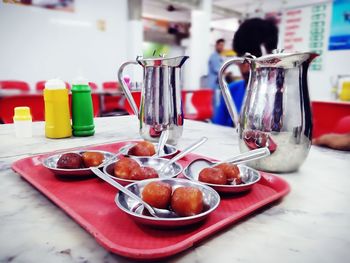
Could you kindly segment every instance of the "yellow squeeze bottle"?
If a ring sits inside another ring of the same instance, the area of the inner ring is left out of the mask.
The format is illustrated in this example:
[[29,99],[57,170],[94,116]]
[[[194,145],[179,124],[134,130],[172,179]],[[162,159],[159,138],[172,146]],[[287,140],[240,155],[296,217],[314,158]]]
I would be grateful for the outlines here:
[[51,138],[63,138],[72,136],[72,131],[70,118],[69,103],[68,90],[64,82],[58,79],[53,79],[46,82],[44,91],[45,113],[45,133],[46,137]]

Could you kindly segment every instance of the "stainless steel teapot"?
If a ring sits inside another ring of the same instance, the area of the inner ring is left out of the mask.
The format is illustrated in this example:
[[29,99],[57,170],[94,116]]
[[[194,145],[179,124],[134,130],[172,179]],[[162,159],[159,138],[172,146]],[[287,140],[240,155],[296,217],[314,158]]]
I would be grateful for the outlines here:
[[[240,152],[267,146],[272,154],[267,158],[251,162],[250,166],[260,170],[275,172],[291,172],[297,170],[306,158],[310,149],[312,136],[312,117],[307,78],[307,73],[310,62],[319,54],[309,52],[297,53],[284,53],[277,50],[272,54],[257,58],[248,54],[243,57],[232,59],[224,63],[219,72],[219,81],[223,96],[234,124],[238,127]],[[246,94],[241,113],[239,118],[228,88],[224,80],[224,72],[232,63],[248,63],[250,67],[250,74],[246,90]]]
[[[150,141],[157,142],[163,130],[169,130],[168,143],[173,144],[177,143],[182,134],[184,117],[182,106],[181,93],[181,67],[189,57],[187,56],[178,56],[180,57],[166,58],[162,57],[145,59],[137,56],[136,61],[131,61],[123,63],[118,72],[118,78],[122,88],[130,104],[132,109],[139,119],[140,125],[140,134],[143,139]],[[123,78],[123,69],[130,64],[138,64],[143,67],[144,77],[141,94],[140,110],[137,106],[128,87]]]

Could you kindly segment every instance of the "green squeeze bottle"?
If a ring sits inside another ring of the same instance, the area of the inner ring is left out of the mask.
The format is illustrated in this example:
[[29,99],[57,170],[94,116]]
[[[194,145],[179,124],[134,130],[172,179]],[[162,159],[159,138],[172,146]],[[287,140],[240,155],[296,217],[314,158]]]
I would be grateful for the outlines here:
[[86,136],[90,136],[94,135],[95,131],[94,129],[93,108],[91,93],[91,90],[89,86],[87,81],[82,80],[78,80],[74,82],[71,90],[72,94],[72,123],[73,135],[79,137]]

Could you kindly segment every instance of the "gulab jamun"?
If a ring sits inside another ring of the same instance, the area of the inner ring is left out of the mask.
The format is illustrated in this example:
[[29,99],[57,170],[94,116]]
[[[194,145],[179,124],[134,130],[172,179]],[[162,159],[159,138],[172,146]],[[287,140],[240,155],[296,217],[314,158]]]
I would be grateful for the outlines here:
[[180,216],[191,216],[196,215],[202,212],[203,208],[203,196],[202,192],[198,188],[192,187],[180,187],[176,189],[175,190],[171,198],[171,207],[176,214]]
[[215,168],[222,170],[225,175],[226,175],[228,183],[229,182],[231,182],[235,180],[236,182],[240,181],[240,172],[239,168],[235,165],[227,163],[223,163],[221,164],[216,166]]
[[162,182],[152,182],[147,184],[144,188],[142,192],[142,199],[150,205],[156,208],[165,209],[169,206],[171,199],[172,188],[169,184]]
[[156,152],[155,147],[151,142],[145,141],[144,141],[136,143],[133,147],[131,147],[128,152],[129,155],[140,156],[153,156]]
[[135,169],[134,169],[131,174],[131,179],[134,180],[142,180],[154,178],[158,178],[159,176],[157,172],[154,168],[150,167],[139,167]]
[[130,158],[125,157],[123,158],[122,158],[115,163],[114,170],[114,175],[119,178],[124,179],[131,179],[133,170],[134,170],[140,167],[139,163],[136,161]]
[[213,184],[219,184],[223,185],[227,183],[227,178],[225,174],[221,169],[215,168],[204,168],[199,174],[198,180],[202,182]]
[[83,167],[83,160],[81,155],[77,153],[66,153],[62,155],[61,156],[57,162],[57,168],[64,169],[78,169]]
[[84,152],[82,155],[82,157],[85,167],[94,167],[98,166],[103,163],[104,159],[104,154],[103,154],[99,152]]

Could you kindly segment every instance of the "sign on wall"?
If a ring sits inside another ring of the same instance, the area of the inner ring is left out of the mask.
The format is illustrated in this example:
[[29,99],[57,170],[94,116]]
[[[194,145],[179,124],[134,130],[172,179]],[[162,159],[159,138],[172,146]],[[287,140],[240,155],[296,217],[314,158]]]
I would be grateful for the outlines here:
[[329,50],[341,50],[350,49],[350,0],[335,0],[333,4],[332,18],[331,23],[331,27],[329,41]]
[[309,50],[319,54],[320,56],[314,60],[310,67],[311,70],[322,70],[323,65],[322,62],[323,58],[322,55],[325,48],[326,36],[326,12],[327,4],[322,4],[318,5],[311,6],[311,16],[309,36]]
[[286,52],[302,51],[305,47],[306,36],[308,31],[309,24],[306,20],[309,15],[310,11],[309,9],[301,8],[294,9],[289,9],[285,11],[284,35],[284,48]]
[[[324,53],[325,45],[325,33],[327,4],[320,4],[306,7],[289,9],[285,10],[284,31],[283,40],[285,52],[308,51],[312,51],[321,55]],[[322,70],[322,55],[312,62],[310,69],[319,71]]]

